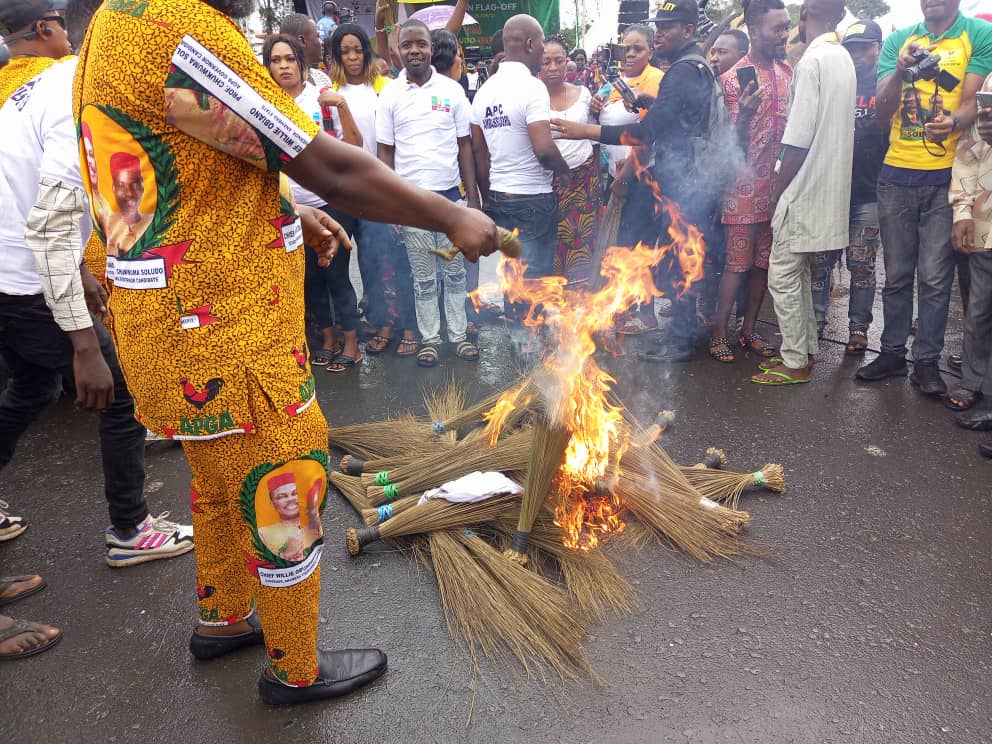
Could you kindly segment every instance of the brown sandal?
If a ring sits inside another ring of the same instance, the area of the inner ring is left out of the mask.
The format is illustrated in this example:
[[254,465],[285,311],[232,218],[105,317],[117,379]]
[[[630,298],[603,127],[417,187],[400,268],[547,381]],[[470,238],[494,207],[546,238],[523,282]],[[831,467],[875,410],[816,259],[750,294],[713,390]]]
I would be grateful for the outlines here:
[[417,354],[420,344],[416,339],[412,339],[402,338],[397,346],[396,355],[402,357],[409,357]]
[[845,349],[845,354],[853,356],[860,356],[865,354],[868,347],[868,340],[867,331],[860,329],[854,329],[849,332],[849,340]]

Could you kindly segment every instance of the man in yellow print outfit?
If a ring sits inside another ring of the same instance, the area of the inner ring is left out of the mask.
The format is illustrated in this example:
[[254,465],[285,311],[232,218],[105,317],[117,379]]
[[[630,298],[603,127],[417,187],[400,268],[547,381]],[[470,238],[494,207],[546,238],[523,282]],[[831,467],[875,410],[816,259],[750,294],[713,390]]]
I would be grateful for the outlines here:
[[[443,232],[473,260],[498,248],[494,224],[484,215],[407,184],[363,150],[337,142],[306,117],[260,65],[233,18],[250,14],[252,0],[108,0],[95,15],[82,49],[74,99],[76,118],[93,129],[96,162],[105,170],[114,151],[144,152],[155,176],[156,204],[150,223],[127,257],[107,256],[111,314],[122,367],[137,403],[140,420],[152,431],[182,441],[191,468],[200,619],[189,646],[196,657],[209,659],[265,639],[270,661],[258,684],[262,698],[272,704],[298,703],[345,694],[384,673],[386,656],[377,649],[326,651],[317,649],[320,542],[303,561],[283,559],[264,544],[257,528],[254,496],[268,474],[277,468],[300,473],[317,466],[324,470],[316,501],[322,510],[326,491],[327,424],[315,400],[304,336],[302,229],[294,205],[278,195],[280,171],[343,210],[363,218]],[[203,126],[201,112],[234,112],[235,139]],[[263,158],[239,156],[246,122],[261,144]],[[195,92],[199,107],[170,106],[169,101],[189,102],[175,91]],[[317,246],[326,261],[334,248],[328,240]],[[209,142],[197,137],[209,130]]]

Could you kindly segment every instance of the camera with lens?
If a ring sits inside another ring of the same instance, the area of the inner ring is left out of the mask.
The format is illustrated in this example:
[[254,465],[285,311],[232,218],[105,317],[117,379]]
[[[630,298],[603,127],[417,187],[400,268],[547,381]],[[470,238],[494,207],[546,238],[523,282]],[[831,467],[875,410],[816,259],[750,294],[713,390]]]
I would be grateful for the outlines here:
[[927,81],[935,79],[939,73],[939,64],[941,60],[940,55],[931,53],[925,49],[921,49],[911,53],[916,63],[903,71],[903,80],[911,84],[921,80]]

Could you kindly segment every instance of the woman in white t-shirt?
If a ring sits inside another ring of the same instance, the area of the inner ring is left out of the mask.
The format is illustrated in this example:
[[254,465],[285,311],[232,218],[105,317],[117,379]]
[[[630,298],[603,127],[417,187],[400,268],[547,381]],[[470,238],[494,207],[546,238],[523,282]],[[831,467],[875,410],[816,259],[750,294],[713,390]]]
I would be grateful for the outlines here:
[[[556,144],[571,170],[555,176],[553,186],[559,205],[558,240],[554,267],[555,273],[566,276],[571,281],[589,280],[592,249],[596,237],[597,219],[601,201],[599,145],[587,140],[571,140],[557,139]],[[563,39],[555,36],[545,40],[541,77],[547,88],[551,99],[552,117],[584,123],[592,123],[591,94],[585,87],[566,82],[567,50]]]
[[[397,329],[402,332],[402,337],[396,351],[398,356],[412,356],[418,351],[412,277],[405,249],[400,241],[396,228],[392,225],[358,219],[355,237],[363,286],[367,320],[376,329],[375,334],[366,344],[366,352],[375,355],[387,350]],[[344,97],[362,135],[364,148],[373,155],[377,154],[376,129],[376,112],[378,95],[390,80],[381,76],[369,37],[361,26],[352,23],[340,24],[324,43],[324,61],[330,73],[333,88]]]
[[[350,250],[339,250],[327,268],[319,266],[316,253],[306,245],[305,302],[308,314],[314,315],[322,336],[322,347],[311,354],[310,363],[316,366],[326,366],[329,372],[342,372],[355,367],[362,359],[358,344],[358,325],[357,298],[349,276]],[[282,89],[293,97],[304,113],[331,133],[332,126],[328,108],[338,111],[341,123],[340,138],[351,144],[362,146],[362,136],[343,96],[332,89],[319,90],[306,80],[302,48],[294,37],[286,35],[274,35],[265,40],[262,51],[262,63]],[[343,226],[349,234],[353,234],[358,220],[331,207],[319,196],[289,179],[295,203],[320,208]],[[343,345],[338,346],[335,329],[335,322],[342,327]]]

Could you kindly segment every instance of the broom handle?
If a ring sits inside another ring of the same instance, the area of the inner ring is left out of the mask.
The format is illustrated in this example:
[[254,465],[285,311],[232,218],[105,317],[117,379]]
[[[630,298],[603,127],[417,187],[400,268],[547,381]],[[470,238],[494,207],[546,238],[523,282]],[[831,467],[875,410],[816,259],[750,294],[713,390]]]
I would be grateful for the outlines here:
[[[497,227],[497,234],[500,252],[510,258],[516,258],[520,256],[522,252],[522,245],[519,239],[515,233],[501,227]],[[452,246],[445,249],[431,249],[430,252],[442,258],[447,261],[453,260],[460,252],[459,248]]]

